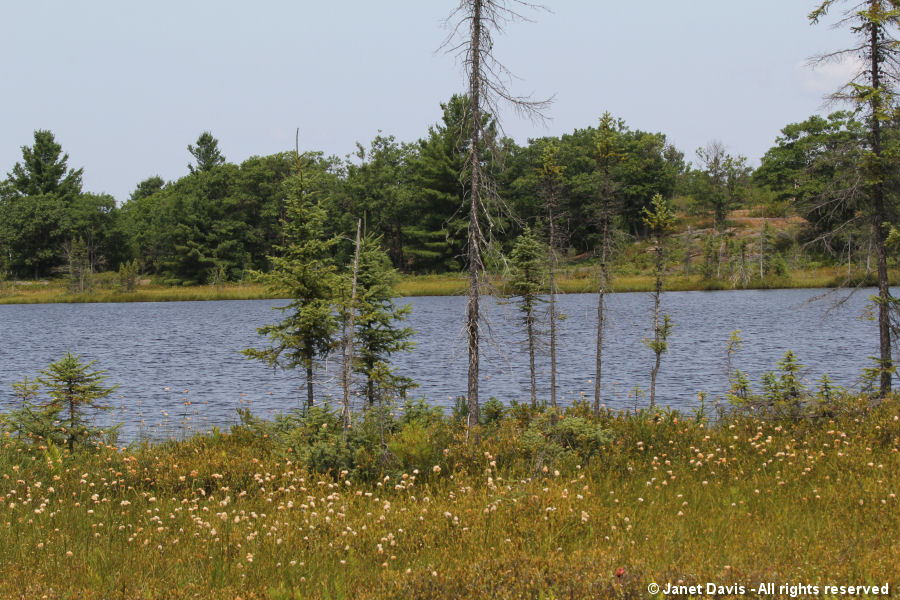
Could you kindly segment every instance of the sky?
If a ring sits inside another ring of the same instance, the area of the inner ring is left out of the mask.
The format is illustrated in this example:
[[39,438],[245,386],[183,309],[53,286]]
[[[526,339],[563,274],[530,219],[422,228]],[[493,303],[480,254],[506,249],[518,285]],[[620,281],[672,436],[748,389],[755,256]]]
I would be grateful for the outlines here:
[[[302,150],[317,150],[343,157],[382,132],[410,142],[426,136],[428,127],[441,119],[440,104],[467,87],[461,61],[439,49],[449,32],[445,21],[457,5],[457,0],[232,1],[164,0],[137,3],[118,0],[37,0],[4,3],[0,50],[0,179],[22,158],[21,147],[33,144],[33,130],[50,129],[69,156],[69,167],[84,167],[84,191],[111,194],[122,204],[140,181],[157,174],[170,181],[186,175],[191,157],[186,149],[205,129],[212,132],[229,162],[292,149],[297,127]],[[830,27],[837,14],[814,27],[806,20],[815,3],[809,0],[711,0],[612,2],[605,0],[557,0],[546,3],[547,10],[522,10],[531,20],[508,24],[494,39],[494,53],[517,77],[508,85],[515,94],[554,99],[544,124],[523,120],[507,109],[499,115],[505,133],[523,145],[530,138],[561,134],[594,125],[606,110],[625,121],[629,128],[662,133],[694,163],[696,149],[716,139],[732,154],[745,155],[754,167],[785,125],[835,109],[824,105],[823,97],[849,79],[853,63],[807,67],[809,57],[850,45],[850,33]]]

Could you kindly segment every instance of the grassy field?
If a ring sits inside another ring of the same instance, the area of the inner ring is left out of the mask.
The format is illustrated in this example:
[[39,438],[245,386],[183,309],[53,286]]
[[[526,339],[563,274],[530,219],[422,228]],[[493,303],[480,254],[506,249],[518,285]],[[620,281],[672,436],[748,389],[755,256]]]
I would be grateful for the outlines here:
[[[378,476],[357,469],[315,473],[309,465],[320,459],[299,447],[297,434],[257,425],[160,445],[102,449],[72,454],[9,436],[0,440],[0,570],[0,597],[29,599],[200,598],[284,599],[291,598],[648,598],[649,584],[754,585],[761,583],[819,585],[819,597],[843,597],[823,593],[823,585],[889,585],[892,595],[900,583],[900,450],[900,403],[894,397],[873,408],[860,406],[817,421],[775,422],[731,415],[716,424],[674,413],[591,415],[581,407],[555,418],[522,410],[482,429],[480,444],[468,443],[461,425],[435,416],[392,426],[384,453],[357,454],[354,464],[376,464]],[[307,438],[334,425],[326,421],[303,434]],[[317,446],[320,453],[340,443]]]
[[[195,286],[165,286],[146,283],[132,293],[125,293],[112,288],[98,287],[90,293],[74,294],[68,290],[64,281],[6,283],[0,289],[0,304],[69,303],[96,302],[142,302],[263,299],[273,297],[259,284],[230,284],[222,286],[199,285]],[[469,280],[462,274],[441,275],[401,276],[394,287],[397,296],[440,296],[465,294]],[[764,281],[751,280],[746,288],[818,288],[857,284],[858,280],[849,281],[833,267],[819,268],[794,272],[787,276],[768,278]],[[575,267],[567,270],[559,279],[559,290],[564,293],[596,292],[597,287],[595,271],[592,267]],[[710,280],[697,276],[672,275],[665,280],[665,291],[675,291],[736,289],[730,280]],[[651,291],[655,285],[653,277],[648,274],[615,276],[612,289],[617,292],[638,292]],[[900,285],[900,274],[892,274],[892,282]],[[502,291],[502,279],[498,278],[494,282],[498,290]]]

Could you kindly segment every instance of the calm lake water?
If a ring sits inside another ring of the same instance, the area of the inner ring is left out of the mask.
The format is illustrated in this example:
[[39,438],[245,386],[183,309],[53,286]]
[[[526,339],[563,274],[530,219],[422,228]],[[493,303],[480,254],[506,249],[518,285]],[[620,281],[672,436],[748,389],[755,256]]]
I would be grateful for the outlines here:
[[[240,354],[242,348],[265,345],[255,328],[279,320],[281,313],[271,308],[279,301],[259,301],[14,305],[0,305],[0,409],[16,405],[10,384],[37,372],[69,350],[108,372],[108,383],[119,385],[111,403],[116,409],[107,419],[123,423],[124,437],[178,435],[236,422],[236,408],[248,407],[263,418],[298,407],[304,393],[301,372],[277,372]],[[711,398],[726,391],[725,348],[730,332],[740,328],[744,343],[734,362],[758,388],[760,374],[772,369],[789,348],[797,353],[811,382],[826,372],[838,384],[853,387],[869,356],[877,353],[877,327],[862,317],[871,290],[861,290],[835,309],[836,300],[848,297],[844,290],[811,302],[827,290],[752,290],[711,292],[668,292],[663,295],[662,308],[675,324],[657,382],[658,404],[687,409],[696,405],[698,391],[707,391]],[[422,297],[400,299],[413,307],[408,323],[417,330],[415,351],[395,358],[396,371],[420,383],[413,395],[446,407],[466,391],[467,358],[463,327],[465,297]],[[608,297],[608,328],[605,333],[603,385],[604,403],[612,408],[634,408],[634,397],[628,397],[635,385],[648,391],[653,354],[641,341],[650,334],[651,295],[625,292]],[[492,340],[485,343],[481,368],[481,398],[527,401],[530,395],[527,352],[516,309],[489,301],[485,301]],[[561,295],[558,304],[568,318],[559,325],[558,380],[562,402],[593,395],[596,325],[596,294]],[[339,360],[325,361],[318,375],[317,397],[338,397]],[[548,397],[549,359],[545,348],[538,365],[542,397]]]

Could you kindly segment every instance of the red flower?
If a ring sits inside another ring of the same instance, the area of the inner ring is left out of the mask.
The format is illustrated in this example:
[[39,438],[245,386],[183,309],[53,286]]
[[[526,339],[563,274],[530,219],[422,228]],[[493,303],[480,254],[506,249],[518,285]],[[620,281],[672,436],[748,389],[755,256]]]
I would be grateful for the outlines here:
[[620,567],[616,569],[615,573],[615,577],[620,578],[618,577],[622,577],[625,573],[625,569],[624,567]]

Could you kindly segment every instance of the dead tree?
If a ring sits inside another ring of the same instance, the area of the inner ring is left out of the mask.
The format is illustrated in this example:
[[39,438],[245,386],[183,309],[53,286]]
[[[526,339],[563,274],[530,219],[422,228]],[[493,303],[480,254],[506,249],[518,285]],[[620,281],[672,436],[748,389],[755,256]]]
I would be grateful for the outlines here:
[[599,416],[601,401],[602,359],[605,297],[611,286],[611,271],[609,266],[615,244],[617,230],[615,224],[615,219],[621,206],[617,194],[619,186],[613,175],[613,167],[626,156],[621,149],[620,136],[624,125],[623,121],[614,119],[608,111],[601,117],[595,140],[595,145],[597,164],[596,181],[597,201],[593,213],[593,219],[600,232],[599,251],[601,261],[599,272],[597,314],[597,327],[593,413]]
[[[891,117],[897,97],[896,87],[900,79],[900,41],[894,35],[900,28],[900,0],[864,0],[852,1],[835,27],[848,27],[858,41],[852,47],[830,52],[813,59],[814,63],[842,61],[846,57],[862,59],[862,63],[850,81],[829,97],[833,101],[848,102],[866,113],[866,145],[868,152],[860,164],[866,198],[866,214],[871,222],[873,247],[875,251],[878,288],[876,303],[878,307],[880,394],[885,397],[891,390],[892,372],[894,368],[891,352],[891,312],[896,306],[889,290],[886,247],[887,225],[890,215],[887,193],[888,182],[895,176],[895,168],[890,158],[893,152],[884,141],[884,125]],[[809,16],[811,23],[816,24],[838,0],[823,0]]]
[[[509,90],[508,85],[511,75],[494,54],[493,35],[502,32],[509,23],[526,19],[516,9],[536,8],[536,5],[518,0],[460,0],[459,5],[447,19],[452,29],[442,47],[457,55],[464,65],[468,82],[468,96],[466,122],[471,133],[468,148],[466,167],[468,178],[468,205],[469,221],[467,237],[467,255],[469,287],[466,314],[466,327],[468,354],[467,406],[468,410],[467,425],[470,430],[479,422],[479,330],[481,286],[485,278],[481,252],[490,240],[491,209],[496,207],[496,195],[489,174],[483,170],[485,155],[495,149],[483,147],[489,139],[485,134],[485,115],[499,116],[500,103],[507,103],[520,113],[535,119],[542,119],[541,111],[549,105],[549,101],[533,101],[526,97],[514,96]],[[487,235],[482,226],[482,220],[488,225]]]
[[559,208],[562,192],[562,183],[561,179],[564,167],[557,162],[558,147],[552,142],[546,145],[542,153],[540,172],[540,191],[547,214],[549,254],[548,276],[549,282],[549,321],[551,372],[551,406],[557,407],[557,360],[556,352],[557,342],[556,325],[559,317],[556,306],[556,297],[558,293],[556,278],[558,271],[558,249],[561,245],[561,236],[558,230]]

